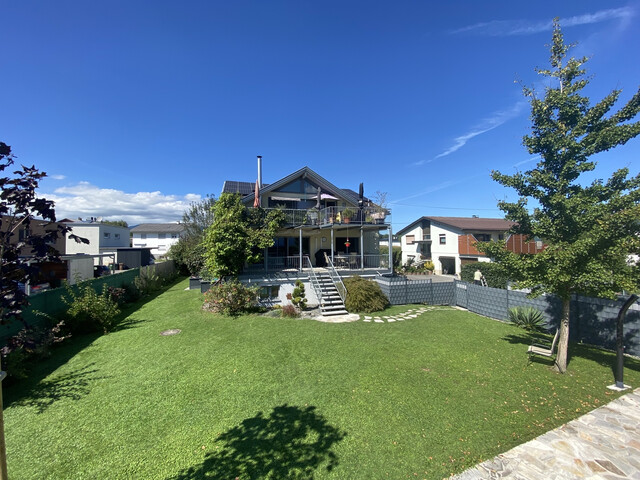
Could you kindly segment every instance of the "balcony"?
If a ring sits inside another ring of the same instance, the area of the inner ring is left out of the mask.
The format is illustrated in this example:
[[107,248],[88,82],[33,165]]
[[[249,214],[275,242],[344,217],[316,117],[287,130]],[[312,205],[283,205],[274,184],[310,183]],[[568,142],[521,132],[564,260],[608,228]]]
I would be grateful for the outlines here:
[[[378,207],[364,207],[360,209],[353,207],[328,207],[320,210],[314,209],[279,209],[285,214],[285,226],[312,226],[325,227],[333,225],[344,225],[348,224],[361,225],[384,225],[386,217],[390,212],[387,210],[383,210]],[[262,209],[266,212],[277,209],[272,208]]]

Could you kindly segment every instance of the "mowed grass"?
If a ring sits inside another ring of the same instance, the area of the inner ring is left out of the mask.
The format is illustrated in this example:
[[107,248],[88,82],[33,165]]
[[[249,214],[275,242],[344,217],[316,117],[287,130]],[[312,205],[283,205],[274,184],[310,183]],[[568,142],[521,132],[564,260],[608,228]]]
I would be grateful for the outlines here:
[[[123,329],[101,337],[81,337],[55,351],[51,359],[37,369],[31,381],[5,390],[5,419],[9,472],[12,479],[252,479],[265,478],[368,479],[441,478],[469,467],[581,415],[617,397],[605,387],[613,382],[614,355],[583,346],[574,347],[567,375],[555,374],[544,360],[527,365],[526,346],[530,339],[515,327],[458,310],[443,308],[403,322],[331,324],[308,320],[255,317],[224,318],[200,311],[201,294],[184,290],[188,283],[182,280],[153,300],[132,310]],[[640,362],[626,360],[625,382],[640,385]],[[161,337],[160,332],[174,328],[182,329],[179,335]],[[410,306],[391,307],[386,314],[399,313]]]

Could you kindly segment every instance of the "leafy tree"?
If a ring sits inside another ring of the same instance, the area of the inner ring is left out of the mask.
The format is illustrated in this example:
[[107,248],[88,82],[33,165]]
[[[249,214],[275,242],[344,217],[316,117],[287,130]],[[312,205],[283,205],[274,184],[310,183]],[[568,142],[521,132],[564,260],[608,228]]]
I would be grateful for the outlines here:
[[[576,293],[604,297],[614,297],[622,291],[637,289],[639,278],[638,268],[628,263],[629,254],[640,252],[640,175],[628,179],[628,168],[619,169],[608,181],[597,180],[585,186],[577,181],[583,173],[593,171],[596,165],[591,156],[625,143],[640,133],[640,122],[631,122],[640,110],[640,90],[617,112],[609,113],[620,96],[621,90],[615,90],[594,105],[580,91],[589,84],[582,67],[588,58],[565,58],[570,46],[565,44],[557,18],[554,23],[551,51],[551,69],[537,71],[551,81],[542,98],[537,98],[534,89],[524,88],[524,94],[530,98],[532,129],[523,142],[530,154],[540,156],[539,161],[534,169],[508,176],[494,170],[491,177],[502,185],[513,188],[520,196],[517,202],[499,202],[499,206],[506,214],[506,218],[518,222],[513,232],[541,238],[549,246],[536,255],[519,255],[506,251],[502,242],[478,246],[503,264],[521,287],[531,288],[534,295],[544,292],[555,293],[562,299],[563,304],[557,362],[559,372],[566,372],[571,295]],[[537,203],[531,213],[527,207],[528,198]]]
[[205,260],[205,266],[210,274],[221,279],[230,276],[236,276],[241,272],[245,262],[250,263],[255,263],[260,260],[263,249],[273,245],[275,235],[284,223],[284,213],[280,210],[272,210],[267,213],[262,209],[248,209],[242,204],[240,196],[236,194],[223,193],[213,206],[214,218],[213,224],[205,231],[203,243],[206,249]]
[[192,202],[189,208],[183,213],[182,222],[185,229],[183,233],[183,237],[201,237],[206,229],[214,222],[213,210],[216,200],[214,195],[207,195],[206,197],[197,202]]
[[216,201],[214,195],[209,195],[197,202],[192,202],[188,210],[183,213],[182,222],[184,226],[184,230],[179,240],[171,246],[168,256],[175,261],[178,268],[184,274],[197,275],[202,272],[204,265],[204,257],[205,249],[203,244],[204,234],[205,230],[213,223],[213,207]]
[[[5,324],[13,320],[23,321],[22,314],[29,303],[28,297],[19,285],[37,280],[38,272],[37,263],[45,261],[54,261],[58,259],[58,252],[49,245],[56,243],[57,239],[70,231],[70,227],[55,223],[56,219],[53,202],[36,196],[36,192],[39,182],[46,174],[37,170],[35,166],[27,167],[23,166],[18,170],[14,171],[12,176],[0,177],[0,292],[0,323]],[[0,477],[7,478],[6,455],[4,445],[4,424],[0,407]],[[14,163],[11,147],[0,141],[0,172],[3,172]],[[42,229],[30,229],[35,216],[42,218],[45,223]],[[87,240],[71,234],[70,238],[87,243]],[[29,263],[23,255],[29,255]],[[0,406],[2,397],[0,389]]]
[[[0,239],[0,289],[1,295],[0,314],[0,323],[5,324],[13,320],[23,321],[22,312],[29,303],[28,297],[20,286],[28,282],[35,283],[39,274],[38,263],[48,261],[59,261],[59,254],[51,245],[55,244],[56,240],[71,231],[70,227],[56,223],[54,202],[36,196],[39,180],[47,175],[39,171],[33,166],[29,167],[23,166],[18,170],[14,171],[12,176],[0,177],[0,214],[1,218]],[[3,172],[14,163],[11,147],[0,141],[0,172]],[[85,239],[70,234],[70,238],[79,242],[90,243]],[[43,225],[37,229],[32,229],[31,225],[36,221]],[[37,221],[35,217],[43,219]]]

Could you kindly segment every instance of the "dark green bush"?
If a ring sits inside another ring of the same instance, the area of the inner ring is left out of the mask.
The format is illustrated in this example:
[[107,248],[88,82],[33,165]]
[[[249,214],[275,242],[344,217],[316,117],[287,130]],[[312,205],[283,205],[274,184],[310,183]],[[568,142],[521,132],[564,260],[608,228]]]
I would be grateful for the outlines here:
[[384,310],[389,304],[387,297],[383,293],[379,285],[375,281],[364,279],[358,276],[343,279],[347,292],[345,304],[347,310],[351,312],[358,312],[369,313]]
[[102,293],[98,294],[88,282],[82,282],[75,288],[67,285],[67,296],[62,299],[69,307],[67,311],[68,319],[67,323],[72,332],[79,332],[83,333],[97,331],[101,330],[105,333],[109,332],[116,326],[120,312],[117,301],[113,299],[107,285],[103,285]]
[[168,253],[168,258],[174,260],[178,271],[183,275],[199,275],[204,266],[204,259],[205,249],[202,243],[202,235],[196,235],[198,236],[181,237],[178,242],[172,245]]
[[248,312],[255,311],[258,303],[258,287],[247,287],[235,279],[218,285],[212,285],[210,289],[204,294],[205,300],[203,307],[204,310],[231,316],[236,316]]
[[472,284],[475,271],[479,269],[485,278],[489,287],[506,289],[509,278],[505,269],[499,263],[479,262],[462,265],[461,272],[461,280]]
[[300,280],[296,280],[295,287],[291,295],[292,295],[291,301],[293,305],[301,310],[305,310],[307,303],[305,288],[303,282]]
[[[398,269],[401,267],[402,251],[401,247],[393,246],[392,249],[392,257],[394,269]],[[379,246],[379,255],[388,255],[388,246]]]

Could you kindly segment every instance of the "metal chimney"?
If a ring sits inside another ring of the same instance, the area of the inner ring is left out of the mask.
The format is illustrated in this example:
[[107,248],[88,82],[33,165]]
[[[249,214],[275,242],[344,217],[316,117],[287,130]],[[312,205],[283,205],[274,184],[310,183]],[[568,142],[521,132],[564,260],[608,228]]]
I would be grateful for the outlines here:
[[258,185],[259,189],[262,189],[262,156],[258,155],[257,158],[258,178]]

